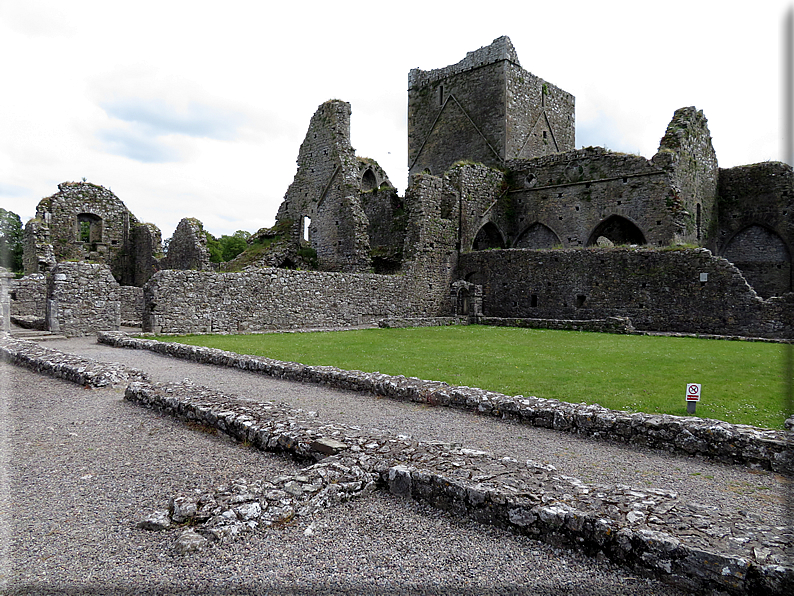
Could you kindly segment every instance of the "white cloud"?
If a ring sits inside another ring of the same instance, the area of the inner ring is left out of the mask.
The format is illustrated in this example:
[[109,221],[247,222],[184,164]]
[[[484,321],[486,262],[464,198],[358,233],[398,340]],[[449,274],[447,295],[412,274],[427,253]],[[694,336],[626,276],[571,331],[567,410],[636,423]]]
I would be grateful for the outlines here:
[[134,5],[102,1],[0,0],[0,78],[6,83],[0,101],[0,188],[6,189],[0,200],[23,217],[33,216],[37,201],[56,192],[58,182],[83,178],[112,188],[138,218],[158,224],[167,237],[182,217],[196,216],[216,235],[269,225],[295,172],[295,160],[309,120],[319,104],[334,97],[352,103],[351,139],[359,154],[378,160],[398,188],[405,189],[407,172],[406,91],[408,70],[439,68],[459,61],[469,52],[504,34],[510,36],[526,69],[574,94],[577,99],[577,145],[594,144],[651,157],[676,108],[694,105],[706,113],[721,167],[780,158],[780,22],[787,4],[779,0],[737,7],[671,0],[662,5],[609,1],[542,4],[508,0],[493,8],[450,10],[448,5],[408,0],[399,4],[303,2],[272,5],[229,0],[206,11],[185,0],[141,0]]

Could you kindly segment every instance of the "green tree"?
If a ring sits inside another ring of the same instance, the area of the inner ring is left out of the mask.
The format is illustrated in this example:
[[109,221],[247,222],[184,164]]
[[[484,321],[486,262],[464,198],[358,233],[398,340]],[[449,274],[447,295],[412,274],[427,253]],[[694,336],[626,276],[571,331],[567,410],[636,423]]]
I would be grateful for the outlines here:
[[222,247],[220,241],[211,234],[205,231],[205,235],[207,240],[207,247],[209,254],[210,258],[210,262],[218,263],[223,262],[223,252]]
[[21,273],[23,268],[22,262],[23,244],[23,234],[21,221],[19,215],[10,211],[0,208],[0,266],[10,269],[11,271]]

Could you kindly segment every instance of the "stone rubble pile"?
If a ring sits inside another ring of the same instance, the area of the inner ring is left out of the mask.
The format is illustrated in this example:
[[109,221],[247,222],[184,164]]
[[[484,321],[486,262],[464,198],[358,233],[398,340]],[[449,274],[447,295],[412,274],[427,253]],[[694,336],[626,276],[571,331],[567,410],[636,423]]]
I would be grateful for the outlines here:
[[358,371],[348,371],[328,366],[310,366],[254,356],[241,355],[217,349],[129,337],[121,332],[106,332],[98,334],[99,342],[118,347],[148,350],[201,363],[233,367],[288,380],[321,384],[341,389],[369,393],[400,400],[472,410],[485,415],[518,420],[526,424],[674,452],[709,457],[715,460],[754,466],[794,475],[794,454],[786,431],[765,429],[702,418],[625,412],[608,409],[596,404],[576,404],[534,397],[512,396],[464,386],[451,386],[447,383]]

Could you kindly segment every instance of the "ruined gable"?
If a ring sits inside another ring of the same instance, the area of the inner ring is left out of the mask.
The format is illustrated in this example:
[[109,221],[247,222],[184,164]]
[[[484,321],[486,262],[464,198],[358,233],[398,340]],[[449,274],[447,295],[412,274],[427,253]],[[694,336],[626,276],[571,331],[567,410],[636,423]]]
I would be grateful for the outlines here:
[[108,264],[117,280],[125,280],[129,275],[129,257],[128,252],[131,226],[139,222],[112,192],[104,187],[85,182],[65,182],[58,185],[59,192],[43,200],[38,204],[34,223],[29,226],[29,236],[25,246],[28,253],[25,257],[26,273],[34,273],[50,267],[56,262],[74,260]]
[[676,241],[687,243],[706,245],[710,236],[716,232],[715,202],[717,197],[719,169],[706,118],[702,112],[693,107],[686,107],[677,109],[661,140],[659,150],[651,160],[669,173],[673,185],[683,204],[682,221],[682,228],[677,235]]
[[210,268],[210,256],[207,247],[207,239],[201,222],[194,218],[183,218],[178,225],[170,241],[167,254],[160,264],[161,269],[179,269],[206,270]]
[[363,175],[350,142],[350,104],[339,100],[331,100],[321,105],[312,118],[297,159],[298,169],[276,217],[277,225],[289,222],[293,243],[302,243],[316,251],[319,269],[354,272],[366,272],[371,268],[367,218],[359,197]]

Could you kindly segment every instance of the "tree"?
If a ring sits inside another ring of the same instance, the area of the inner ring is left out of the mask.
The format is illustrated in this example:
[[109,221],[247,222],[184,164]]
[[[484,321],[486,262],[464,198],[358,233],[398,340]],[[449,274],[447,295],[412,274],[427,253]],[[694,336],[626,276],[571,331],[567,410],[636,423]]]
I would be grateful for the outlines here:
[[23,269],[22,259],[23,249],[23,234],[21,221],[19,215],[10,211],[0,208],[0,266],[10,269],[11,271],[21,273]]

